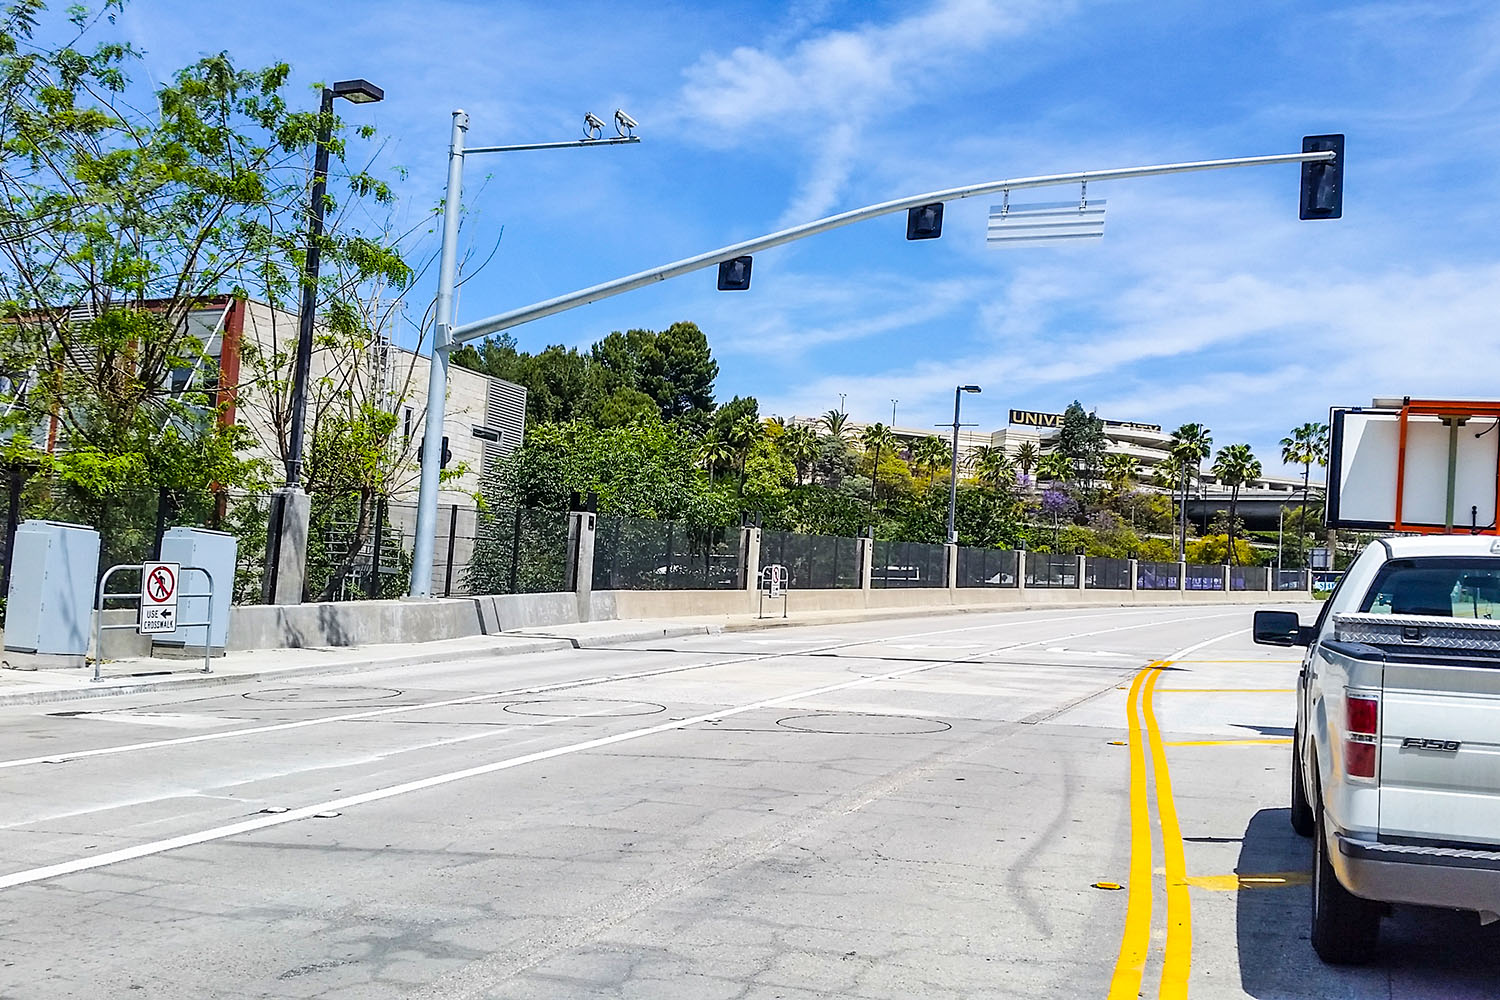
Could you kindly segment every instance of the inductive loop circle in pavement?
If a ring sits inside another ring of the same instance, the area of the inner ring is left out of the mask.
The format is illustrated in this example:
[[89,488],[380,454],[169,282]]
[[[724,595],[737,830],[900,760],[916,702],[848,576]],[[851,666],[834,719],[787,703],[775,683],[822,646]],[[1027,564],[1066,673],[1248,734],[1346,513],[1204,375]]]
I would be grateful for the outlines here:
[[581,716],[604,718],[641,716],[659,714],[666,711],[666,706],[658,703],[623,699],[562,698],[558,699],[539,699],[509,703],[503,706],[502,711],[522,716],[555,717],[575,718]]
[[779,728],[802,733],[836,735],[920,735],[944,732],[953,729],[952,724],[945,721],[917,716],[853,712],[825,712],[789,716],[775,721]]
[[[398,705],[356,712],[157,740],[69,751],[58,751],[33,757],[0,760],[0,770],[163,748],[260,735],[358,719],[509,699],[522,695],[540,694],[631,680],[639,680],[685,672],[852,648],[880,643],[1021,626],[1058,624],[1064,622],[1154,613],[1175,609],[1166,607],[1112,609],[1075,615],[1005,620],[979,625],[968,625],[810,646],[806,649],[749,654],[725,659],[626,673],[598,675],[587,678],[411,704]],[[1142,627],[1224,617],[1229,613],[1214,614],[1141,623]],[[998,649],[1018,648],[1077,636],[1053,637],[1011,644]]]

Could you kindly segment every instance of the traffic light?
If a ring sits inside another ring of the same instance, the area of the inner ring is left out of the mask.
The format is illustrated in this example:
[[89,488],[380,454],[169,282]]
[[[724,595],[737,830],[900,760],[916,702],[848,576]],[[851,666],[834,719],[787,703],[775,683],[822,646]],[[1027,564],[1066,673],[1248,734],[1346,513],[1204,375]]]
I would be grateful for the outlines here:
[[941,236],[944,205],[940,202],[925,205],[909,209],[906,236],[907,241],[918,240],[935,239]]
[[[452,457],[451,451],[449,447],[449,437],[445,434],[442,439],[440,463],[440,469],[446,468],[451,461]],[[425,438],[424,436],[422,444],[417,453],[417,457],[419,466],[422,464],[425,451]]]
[[1301,180],[1299,218],[1303,220],[1338,219],[1342,216],[1344,159],[1345,138],[1343,134],[1304,136],[1302,152],[1333,151],[1337,155],[1330,161],[1301,163]]
[[728,260],[719,263],[718,271],[717,290],[732,291],[746,290],[750,287],[752,264],[752,257],[747,255]]

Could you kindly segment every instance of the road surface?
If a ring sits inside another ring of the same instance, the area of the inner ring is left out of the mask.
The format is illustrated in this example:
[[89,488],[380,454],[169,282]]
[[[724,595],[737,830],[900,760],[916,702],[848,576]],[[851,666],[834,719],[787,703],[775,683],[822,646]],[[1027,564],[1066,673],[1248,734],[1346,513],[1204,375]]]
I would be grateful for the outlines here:
[[1206,606],[995,613],[770,630],[0,710],[0,997],[656,998],[1305,997],[1493,997],[1500,979],[1500,930],[1461,914],[1401,911],[1385,924],[1382,962],[1352,971],[1320,966],[1307,944],[1309,847],[1287,825],[1287,780],[1295,662],[1286,652],[1248,643],[1249,609]]

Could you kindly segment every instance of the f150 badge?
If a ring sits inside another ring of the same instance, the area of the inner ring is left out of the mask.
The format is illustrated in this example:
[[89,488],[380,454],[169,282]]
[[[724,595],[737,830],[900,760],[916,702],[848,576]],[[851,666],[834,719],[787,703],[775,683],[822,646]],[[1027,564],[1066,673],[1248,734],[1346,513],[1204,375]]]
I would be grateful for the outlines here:
[[1460,741],[1430,739],[1408,737],[1403,739],[1401,745],[1403,749],[1409,748],[1450,752],[1458,751],[1462,745]]

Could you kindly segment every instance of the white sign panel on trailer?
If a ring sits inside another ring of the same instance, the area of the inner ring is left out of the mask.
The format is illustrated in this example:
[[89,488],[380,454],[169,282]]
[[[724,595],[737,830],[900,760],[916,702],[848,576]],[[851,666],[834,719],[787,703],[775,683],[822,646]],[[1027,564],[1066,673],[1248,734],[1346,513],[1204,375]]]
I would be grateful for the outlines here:
[[179,563],[151,562],[143,564],[141,578],[140,610],[138,632],[143,635],[170,633],[176,631],[180,572]]
[[1329,526],[1376,530],[1446,527],[1449,509],[1450,463],[1452,468],[1452,514],[1454,530],[1492,529],[1496,522],[1497,481],[1500,477],[1500,434],[1495,417],[1481,414],[1457,417],[1408,411],[1404,449],[1401,440],[1401,410],[1337,408],[1331,412],[1331,441],[1328,512],[1325,519]]

